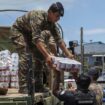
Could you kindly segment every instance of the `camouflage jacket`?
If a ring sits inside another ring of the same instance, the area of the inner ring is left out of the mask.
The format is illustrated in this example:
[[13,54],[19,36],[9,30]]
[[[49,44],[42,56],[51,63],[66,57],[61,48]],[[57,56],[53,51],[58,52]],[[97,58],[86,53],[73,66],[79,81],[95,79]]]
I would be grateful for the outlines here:
[[55,23],[52,23],[48,21],[47,17],[47,13],[44,11],[38,11],[32,10],[34,11],[31,11],[24,15],[20,17],[18,17],[16,21],[13,25],[14,28],[18,30],[18,31],[24,35],[24,36],[28,41],[34,43],[32,44],[36,44],[37,40],[38,39],[43,42],[47,41],[45,40],[49,38],[49,35],[43,35],[43,31],[47,30],[48,31],[49,31],[53,38],[54,38],[55,42],[60,43],[62,40],[60,35],[59,30]]
[[89,89],[95,92],[96,96],[96,97],[97,104],[95,105],[102,105],[103,92],[102,89],[101,85],[100,85],[96,83],[91,83]]

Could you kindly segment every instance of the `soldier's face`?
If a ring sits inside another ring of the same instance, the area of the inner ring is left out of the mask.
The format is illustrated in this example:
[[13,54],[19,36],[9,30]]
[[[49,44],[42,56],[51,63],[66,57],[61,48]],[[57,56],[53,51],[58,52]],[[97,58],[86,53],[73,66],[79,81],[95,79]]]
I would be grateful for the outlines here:
[[56,13],[50,12],[49,11],[48,17],[49,21],[50,21],[54,23],[58,21],[59,19],[60,21],[60,16],[59,12],[54,12]]

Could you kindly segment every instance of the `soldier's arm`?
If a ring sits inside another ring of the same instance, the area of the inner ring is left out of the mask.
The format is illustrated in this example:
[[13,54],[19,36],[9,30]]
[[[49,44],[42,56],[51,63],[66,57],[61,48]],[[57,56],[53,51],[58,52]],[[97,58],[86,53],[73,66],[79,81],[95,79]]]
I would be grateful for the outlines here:
[[52,58],[46,49],[44,43],[42,43],[39,39],[36,44],[37,48],[38,48],[45,58],[46,61],[49,66],[53,65],[52,64]]

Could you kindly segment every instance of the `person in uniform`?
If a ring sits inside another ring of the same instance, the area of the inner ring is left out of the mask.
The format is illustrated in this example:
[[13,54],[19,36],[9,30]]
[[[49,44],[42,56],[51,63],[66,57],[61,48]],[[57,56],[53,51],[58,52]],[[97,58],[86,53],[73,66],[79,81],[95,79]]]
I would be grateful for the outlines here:
[[94,92],[89,90],[88,88],[91,82],[91,81],[90,77],[86,74],[81,74],[78,76],[75,75],[78,73],[74,72],[73,74],[73,70],[72,70],[73,78],[74,76],[77,85],[77,89],[73,90],[69,89],[63,89],[61,90],[59,86],[60,80],[60,71],[55,71],[58,73],[55,73],[59,76],[56,76],[56,77],[53,84],[53,92],[54,96],[58,98],[59,100],[64,102],[64,105],[96,105],[96,96]]
[[11,38],[12,42],[16,45],[17,52],[18,52],[20,57],[19,74],[19,92],[22,93],[26,93],[27,91],[27,58],[27,53],[31,53],[33,57],[34,62],[35,66],[35,70],[34,68],[35,74],[35,90],[36,92],[40,92],[44,91],[43,82],[43,63],[45,63],[45,61],[48,66],[52,66],[52,54],[57,55],[56,50],[56,46],[57,44],[68,58],[73,58],[73,56],[68,50],[66,47],[65,43],[62,38],[61,38],[59,29],[56,24],[59,19],[64,15],[64,8],[62,4],[63,3],[57,2],[55,3],[53,3],[49,8],[47,12],[46,11],[36,10],[38,11],[34,10],[30,11],[22,16],[17,18],[14,24],[13,24],[11,28],[12,34]]
[[96,101],[97,101],[96,105],[102,105],[103,91],[102,86],[101,85],[97,83],[97,79],[99,78],[99,74],[100,74],[99,70],[98,70],[94,68],[92,70],[91,68],[88,72],[88,76],[89,75],[91,79],[91,83],[89,87],[89,89],[95,92],[96,96]]

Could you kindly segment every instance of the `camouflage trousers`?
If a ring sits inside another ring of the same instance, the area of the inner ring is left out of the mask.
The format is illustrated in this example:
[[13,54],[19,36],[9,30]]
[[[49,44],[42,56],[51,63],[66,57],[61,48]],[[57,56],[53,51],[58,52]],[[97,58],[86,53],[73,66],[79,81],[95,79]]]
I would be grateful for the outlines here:
[[[33,84],[29,83],[30,80],[29,79],[30,77],[32,81],[34,79],[35,81],[35,91],[37,92],[41,91],[39,92],[43,91],[43,83],[44,85],[43,80],[43,71],[44,73],[43,68],[43,63],[41,61],[34,59],[34,58],[33,56],[32,64],[32,68],[33,72],[32,70],[30,74],[29,71],[30,73],[29,69],[30,70],[27,60],[28,61],[29,58],[28,57],[26,52],[24,52],[20,54],[19,70],[19,75],[18,73],[19,77],[19,92],[22,93],[27,93],[28,92],[28,88],[30,84],[31,85]],[[34,72],[34,78],[33,78],[32,74],[33,76],[32,72],[33,74]]]

